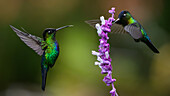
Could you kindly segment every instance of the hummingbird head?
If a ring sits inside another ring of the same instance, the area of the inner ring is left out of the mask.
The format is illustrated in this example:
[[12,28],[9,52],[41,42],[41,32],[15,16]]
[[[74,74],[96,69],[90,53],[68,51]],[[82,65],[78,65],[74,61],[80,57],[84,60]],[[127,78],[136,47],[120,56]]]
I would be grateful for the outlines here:
[[116,19],[115,23],[124,25],[124,26],[128,24],[128,20],[133,17],[131,16],[130,12],[126,11],[123,11],[121,12],[120,13],[117,20]]
[[50,37],[55,38],[56,30],[57,29],[52,28],[48,28],[44,30],[43,35],[44,40],[46,40],[46,38]]
[[130,12],[126,11],[122,11],[122,13],[121,11],[118,17],[120,19],[122,19],[127,20],[131,18],[131,16]]
[[57,31],[64,28],[74,26],[72,25],[66,25],[68,26],[64,26],[56,29],[54,28],[46,28],[43,33],[43,39],[46,40],[46,38],[50,38],[50,37],[55,40],[55,35]]

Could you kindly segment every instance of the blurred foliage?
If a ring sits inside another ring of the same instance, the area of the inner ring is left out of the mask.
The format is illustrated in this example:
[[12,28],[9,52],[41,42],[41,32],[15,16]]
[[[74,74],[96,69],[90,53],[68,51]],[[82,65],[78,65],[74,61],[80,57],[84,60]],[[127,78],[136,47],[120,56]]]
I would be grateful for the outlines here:
[[[116,18],[121,10],[127,10],[143,25],[155,46],[160,50],[160,54],[154,54],[144,43],[137,43],[127,34],[110,34],[111,54],[113,69],[113,75],[117,80],[115,84],[118,93],[122,96],[170,96],[169,88],[170,90],[170,59],[170,43],[169,34],[170,30],[168,17],[170,16],[169,9],[170,11],[169,0],[1,0],[0,3],[0,44],[1,53],[0,58],[0,96],[74,96],[110,96],[109,91],[112,88],[105,85],[102,80],[104,76],[100,72],[101,70],[93,64],[96,60],[96,57],[91,55],[91,51],[98,49],[99,39],[96,33],[96,30],[84,23],[85,20],[96,19],[103,15],[107,18],[111,15],[107,11],[112,7],[116,7]],[[41,86],[41,78],[40,65],[41,57],[39,56],[31,49],[22,42],[12,30],[9,26],[10,24],[20,29],[22,27],[30,33],[37,36],[42,37],[43,30],[50,27],[55,28],[65,25],[71,24],[75,27],[61,30],[56,34],[56,39],[58,40],[60,47],[60,55],[56,62],[55,66],[48,72],[46,91],[42,93]]]

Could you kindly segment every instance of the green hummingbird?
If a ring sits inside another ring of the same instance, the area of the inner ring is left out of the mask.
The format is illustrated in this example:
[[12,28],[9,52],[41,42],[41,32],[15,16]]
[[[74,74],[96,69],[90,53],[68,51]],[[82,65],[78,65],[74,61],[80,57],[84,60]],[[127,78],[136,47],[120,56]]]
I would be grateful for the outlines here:
[[[113,25],[111,27],[112,32],[117,33],[126,33],[130,34],[131,37],[137,42],[141,41],[145,43],[153,52],[158,53],[160,52],[156,49],[156,48],[152,43],[146,32],[140,23],[134,19],[132,15],[127,11],[124,11],[120,12],[120,13],[117,20],[113,22]],[[95,27],[95,24],[101,21],[98,20],[90,20],[85,22],[91,25],[91,26]]]
[[55,37],[56,32],[61,29],[68,27],[70,27],[73,25],[69,25],[58,28],[57,29],[53,28],[46,28],[43,33],[43,38],[38,37],[30,34],[28,33],[23,32],[16,28],[10,25],[10,26],[15,33],[16,31],[16,33],[24,43],[35,51],[38,55],[42,56],[41,63],[42,82],[42,90],[45,91],[46,81],[47,73],[49,69],[53,67],[59,55],[59,45]]

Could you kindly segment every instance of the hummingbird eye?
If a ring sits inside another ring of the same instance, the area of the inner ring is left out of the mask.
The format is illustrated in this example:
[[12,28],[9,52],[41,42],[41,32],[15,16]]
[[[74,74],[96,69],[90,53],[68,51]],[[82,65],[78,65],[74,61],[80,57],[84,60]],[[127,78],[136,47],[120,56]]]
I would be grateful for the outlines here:
[[49,35],[51,32],[52,31],[48,31]]
[[126,14],[123,14],[123,16],[126,16]]

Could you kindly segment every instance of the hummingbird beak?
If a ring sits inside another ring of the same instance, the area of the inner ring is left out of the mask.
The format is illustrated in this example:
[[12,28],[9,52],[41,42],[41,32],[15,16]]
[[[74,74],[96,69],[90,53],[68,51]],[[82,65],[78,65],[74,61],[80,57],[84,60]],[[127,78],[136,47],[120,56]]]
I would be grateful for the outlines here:
[[71,27],[74,25],[66,25],[68,26],[64,26],[56,29],[56,31],[57,31],[64,28]]
[[119,18],[115,20],[114,23],[116,23],[121,20]]

